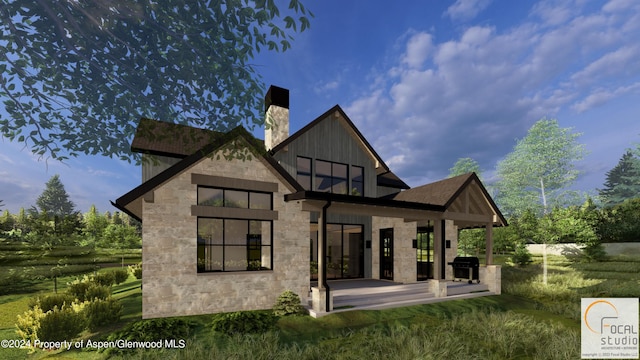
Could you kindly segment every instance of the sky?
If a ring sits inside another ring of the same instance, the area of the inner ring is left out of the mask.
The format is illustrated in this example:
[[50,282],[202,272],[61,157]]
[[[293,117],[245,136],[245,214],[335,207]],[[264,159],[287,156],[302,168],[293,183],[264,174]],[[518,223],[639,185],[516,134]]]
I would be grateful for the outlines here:
[[[292,48],[283,53],[261,52],[254,61],[266,87],[272,84],[290,89],[290,133],[295,132],[336,104],[340,106],[391,169],[412,187],[445,178],[458,158],[470,157],[479,162],[486,183],[495,182],[495,167],[535,122],[544,117],[557,119],[560,125],[582,134],[578,139],[589,153],[577,166],[582,173],[572,188],[594,194],[603,184],[607,172],[616,165],[627,148],[635,147],[640,140],[640,2],[633,0],[590,1],[586,0],[547,1],[475,0],[436,1],[408,0],[394,2],[379,0],[302,1],[314,13],[309,30],[295,35]],[[5,208],[12,212],[31,207],[51,176],[58,174],[77,209],[84,212],[94,203],[101,212],[117,210],[109,203],[141,183],[141,169],[134,164],[102,156],[79,156],[62,163],[33,156],[23,144],[1,139],[0,144],[0,196]],[[263,138],[263,129],[252,130],[256,137]],[[281,6],[287,6],[288,1],[276,1]]]

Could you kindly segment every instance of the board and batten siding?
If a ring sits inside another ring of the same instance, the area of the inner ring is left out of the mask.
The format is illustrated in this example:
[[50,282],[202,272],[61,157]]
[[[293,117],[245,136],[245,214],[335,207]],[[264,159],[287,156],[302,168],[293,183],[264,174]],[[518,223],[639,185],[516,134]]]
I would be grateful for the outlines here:
[[[358,142],[346,127],[343,121],[335,117],[333,113],[296,138],[273,156],[287,172],[296,178],[296,161],[298,156],[321,160],[360,166],[364,168],[364,196],[371,197],[376,197],[377,183],[377,175],[374,161]],[[312,166],[312,185],[315,186],[314,180],[315,174],[315,166]],[[349,177],[351,177],[351,168],[349,168]]]

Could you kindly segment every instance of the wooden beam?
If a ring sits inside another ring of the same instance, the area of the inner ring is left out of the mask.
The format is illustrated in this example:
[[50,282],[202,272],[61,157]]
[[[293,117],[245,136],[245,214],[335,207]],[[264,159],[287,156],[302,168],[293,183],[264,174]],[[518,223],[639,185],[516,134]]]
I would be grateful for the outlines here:
[[477,214],[468,214],[456,212],[445,211],[442,215],[442,218],[449,220],[468,222],[475,223],[486,223],[491,222],[493,218],[493,214],[483,214],[485,215]]
[[491,223],[487,223],[485,227],[486,245],[486,265],[493,265],[493,236],[492,232],[493,224]]

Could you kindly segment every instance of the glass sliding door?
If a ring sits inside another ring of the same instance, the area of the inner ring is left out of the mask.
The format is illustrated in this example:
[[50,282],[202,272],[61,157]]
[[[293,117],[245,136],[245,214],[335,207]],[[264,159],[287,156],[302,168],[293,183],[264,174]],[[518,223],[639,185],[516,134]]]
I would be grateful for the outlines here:
[[[327,224],[327,249],[326,253],[327,271],[327,279],[335,279],[360,278],[364,277],[364,248],[363,225],[335,224]],[[310,223],[310,272],[311,280],[317,280],[319,268],[318,267],[318,223]]]

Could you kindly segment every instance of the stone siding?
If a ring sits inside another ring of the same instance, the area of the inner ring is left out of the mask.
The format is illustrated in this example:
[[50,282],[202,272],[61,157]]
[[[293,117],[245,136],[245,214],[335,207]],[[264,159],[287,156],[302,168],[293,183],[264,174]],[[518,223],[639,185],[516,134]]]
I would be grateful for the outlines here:
[[[250,160],[225,160],[206,157],[159,187],[154,192],[153,202],[144,202],[143,207],[143,287],[142,296],[143,318],[178,316],[271,308],[280,294],[287,289],[294,291],[305,301],[309,290],[309,214],[301,210],[300,203],[284,203],[284,195],[291,192],[282,181],[261,161],[254,157]],[[191,173],[278,183],[278,192],[273,194],[273,210],[278,212],[278,220],[273,221],[273,269],[269,271],[222,273],[197,273],[197,217],[191,215],[191,206],[197,203],[197,185],[191,183]]]
[[416,239],[417,231],[417,227],[416,222],[406,222],[400,218],[387,218],[374,216],[372,219],[372,270],[373,278],[380,279],[380,229],[393,228],[393,249],[394,253],[393,272],[393,281],[403,283],[412,283],[417,281],[417,271],[416,250],[413,246],[413,240]]

